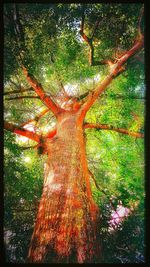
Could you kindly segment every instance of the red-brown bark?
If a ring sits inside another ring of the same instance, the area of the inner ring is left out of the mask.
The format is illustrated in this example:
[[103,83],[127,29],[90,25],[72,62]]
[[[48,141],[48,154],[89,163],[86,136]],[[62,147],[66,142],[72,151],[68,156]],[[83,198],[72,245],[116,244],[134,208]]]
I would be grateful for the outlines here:
[[26,77],[28,81],[34,90],[40,98],[45,105],[57,116],[62,110],[50,97],[51,96],[47,96],[43,89],[41,84],[39,84],[35,78],[30,75],[29,74],[27,70],[24,66],[22,66],[24,74]]
[[51,138],[55,136],[57,131],[55,128],[54,130],[50,131],[46,136],[46,138]]
[[89,54],[89,62],[90,66],[105,65],[109,64],[110,66],[111,62],[110,60],[105,60],[95,61],[94,57],[94,53],[93,38],[96,30],[100,23],[100,21],[97,21],[95,25],[93,33],[91,38],[90,38],[85,34],[84,29],[84,23],[85,17],[83,14],[81,24],[80,33],[85,42],[87,43],[90,49]]
[[[95,128],[109,130],[113,130],[121,133],[128,134],[138,137],[144,137],[139,133],[131,133],[125,129],[116,128],[106,125],[84,124],[84,120],[86,113],[91,107],[99,96],[103,93],[115,77],[121,72],[123,64],[143,46],[143,36],[140,34],[138,39],[131,49],[123,54],[114,64],[111,61],[103,62],[109,64],[110,69],[108,74],[88,96],[84,104],[77,102],[77,98],[72,100],[72,104],[65,104],[66,111],[53,101],[50,96],[47,96],[42,87],[35,78],[30,75],[23,65],[23,71],[29,83],[45,105],[53,112],[57,119],[56,128],[43,137],[36,134],[16,125],[6,122],[4,125],[5,129],[27,137],[39,143],[38,146],[42,146],[43,152],[47,154],[47,161],[45,165],[43,190],[36,221],[30,245],[28,256],[28,261],[32,263],[57,262],[67,262],[86,263],[95,262],[97,257],[100,259],[101,254],[100,245],[97,239],[97,230],[99,214],[99,209],[93,200],[90,183],[89,172],[87,164],[84,134],[84,129],[89,128]],[[84,34],[84,16],[81,26],[81,35],[90,47],[90,64],[94,64],[93,56],[94,50],[91,40]]]
[[97,240],[96,233],[97,222],[99,213],[97,205],[93,201],[90,185],[89,174],[87,167],[87,165],[84,138],[82,126],[77,120],[77,116],[73,113],[69,112],[59,116],[57,126],[57,134],[50,140],[47,138],[45,142],[45,147],[48,157],[45,167],[45,176],[42,197],[40,203],[36,222],[30,246],[28,257],[29,262],[58,262],[76,262],[80,263],[89,262],[95,262],[98,253],[100,257],[100,248]]
[[99,83],[95,89],[91,94],[89,94],[87,101],[82,105],[81,112],[81,118],[84,119],[86,114],[86,113],[94,103],[101,94],[106,90],[108,86],[112,81],[121,71],[124,63],[140,49],[143,45],[144,40],[142,34],[139,38],[132,47],[132,48],[127,51],[126,52],[125,54],[120,57],[120,59],[118,59],[116,63],[112,64],[111,65],[109,74],[101,81]]
[[84,125],[84,129],[89,129],[87,128],[93,129],[91,128],[99,129],[108,130],[115,131],[119,133],[122,133],[128,135],[133,136],[137,138],[143,138],[144,136],[144,134],[136,132],[133,132],[123,128],[116,128],[110,125],[104,124],[99,124],[89,123],[85,123]]
[[40,135],[37,134],[31,131],[27,130],[22,127],[18,126],[18,125],[7,122],[4,122],[4,129],[5,129],[12,132],[26,137],[37,142],[41,141],[40,140]]

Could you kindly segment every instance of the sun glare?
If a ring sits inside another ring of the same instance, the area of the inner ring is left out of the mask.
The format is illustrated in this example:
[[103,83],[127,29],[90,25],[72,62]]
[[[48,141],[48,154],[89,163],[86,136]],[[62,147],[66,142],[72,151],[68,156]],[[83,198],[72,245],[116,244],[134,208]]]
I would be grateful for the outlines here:
[[24,128],[30,131],[35,132],[35,130],[33,126],[33,124],[28,124],[24,126]]
[[29,139],[27,137],[21,136],[17,135],[19,136],[16,136],[16,140],[19,144],[21,142],[22,143],[26,143]]
[[31,160],[31,158],[27,156],[22,159],[27,163],[29,163]]
[[[18,135],[16,136],[16,140],[18,143],[22,142],[20,143],[25,143],[30,140],[30,139],[24,136]],[[28,124],[23,127],[23,128],[33,132],[35,132],[35,130],[32,124]]]

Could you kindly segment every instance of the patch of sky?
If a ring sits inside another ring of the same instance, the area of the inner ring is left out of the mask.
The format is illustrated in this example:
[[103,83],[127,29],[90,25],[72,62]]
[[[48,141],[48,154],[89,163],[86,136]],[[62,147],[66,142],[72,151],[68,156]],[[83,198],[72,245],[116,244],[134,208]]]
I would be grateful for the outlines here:
[[142,84],[138,85],[135,89],[135,92],[139,94],[140,94],[141,97],[144,97],[145,95],[145,85],[144,84],[140,85]]

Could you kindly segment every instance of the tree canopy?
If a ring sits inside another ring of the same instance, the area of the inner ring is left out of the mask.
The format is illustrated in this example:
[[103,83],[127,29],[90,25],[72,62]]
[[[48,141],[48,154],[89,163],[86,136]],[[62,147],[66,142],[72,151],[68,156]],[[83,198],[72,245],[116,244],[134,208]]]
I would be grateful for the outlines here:
[[[144,24],[142,10],[142,4],[124,4],[120,3],[108,4],[103,3],[89,4],[74,3],[68,4],[32,4],[25,3],[21,4],[4,4],[4,108],[4,116],[7,122],[16,124],[30,130],[34,129],[37,136],[42,133],[47,134],[50,129],[55,130],[56,119],[52,112],[47,112],[45,106],[28,82],[22,70],[22,65],[26,66],[30,75],[35,77],[41,84],[46,94],[50,96],[55,103],[59,103],[66,97],[70,102],[74,99],[84,99],[108,73],[108,64],[104,63],[109,60],[114,61],[132,46],[137,38],[139,26],[143,32]],[[144,139],[118,132],[114,129],[126,129],[132,133],[136,132],[140,134],[144,134],[145,98],[144,53],[144,47],[124,64],[124,70],[115,78],[102,95],[93,105],[87,113],[85,119],[85,123],[109,125],[109,129],[93,128],[85,128],[86,145],[88,162],[91,177],[92,193],[102,212],[102,228],[100,229],[103,242],[104,257],[103,262],[128,263],[133,262],[140,263],[144,261],[144,200],[145,196],[144,181]],[[39,200],[41,193],[43,180],[42,175],[44,164],[44,156],[40,156],[40,149],[36,145],[36,141],[14,135],[6,130],[5,135],[5,169],[4,188],[5,214],[4,221],[6,256],[8,262],[25,262],[28,247]],[[110,228],[110,221],[112,217],[112,211],[117,209],[119,203],[130,210],[130,214],[121,223],[116,225],[112,231]]]

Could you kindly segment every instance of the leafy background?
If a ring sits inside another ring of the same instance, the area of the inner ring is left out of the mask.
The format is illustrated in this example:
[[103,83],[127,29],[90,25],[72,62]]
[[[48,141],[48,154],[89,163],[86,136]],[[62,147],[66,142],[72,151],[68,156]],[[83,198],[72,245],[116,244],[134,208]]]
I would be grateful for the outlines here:
[[[79,33],[79,29],[83,7],[85,11],[85,32],[90,37],[94,28],[95,20],[100,19],[101,23],[95,34],[93,42],[95,49],[95,59],[104,59],[113,58],[130,47],[136,38],[139,14],[140,14],[141,4],[73,4],[16,4],[19,13],[20,25],[19,39],[16,39],[13,12],[14,8],[13,4],[4,4],[4,29],[5,33],[4,52],[4,93],[14,90],[19,86],[27,88],[29,86],[24,77],[20,65],[20,54],[21,59],[28,69],[40,82],[47,93],[53,97],[59,95],[58,77],[63,82],[69,94],[78,96],[93,89],[96,85],[98,80],[104,78],[108,71],[107,66],[100,66],[90,67],[88,61],[88,47],[82,40]],[[145,247],[144,212],[145,186],[144,179],[144,140],[121,134],[111,131],[86,129],[85,133],[87,153],[89,168],[95,178],[98,188],[91,177],[91,183],[93,195],[101,210],[101,222],[100,233],[103,255],[102,263],[140,263],[144,262]],[[36,145],[33,141],[23,141],[11,133],[5,131],[4,140],[4,175],[4,230],[6,261],[21,263],[25,262],[36,216],[38,205],[42,190],[43,176],[43,171],[45,156],[40,156],[35,148],[24,150],[22,146]],[[116,78],[102,96],[95,103],[86,116],[85,121],[93,123],[104,123],[138,132],[144,133],[145,99],[144,52],[142,49],[138,54],[139,60],[134,56],[126,65],[126,71]],[[20,124],[38,114],[44,106],[39,99],[22,99],[14,101],[7,100],[8,96],[4,96],[5,116],[7,121]],[[131,213],[114,230],[110,232],[111,211],[116,210],[120,200],[124,207],[130,208]],[[51,129],[56,121],[50,111],[37,123],[38,131],[45,131],[48,125]],[[35,95],[31,90],[28,95]],[[22,97],[28,94],[21,92]],[[142,19],[142,28],[144,27]]]

